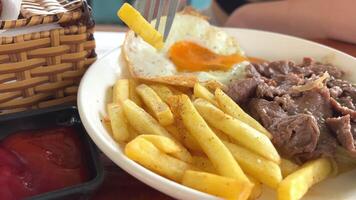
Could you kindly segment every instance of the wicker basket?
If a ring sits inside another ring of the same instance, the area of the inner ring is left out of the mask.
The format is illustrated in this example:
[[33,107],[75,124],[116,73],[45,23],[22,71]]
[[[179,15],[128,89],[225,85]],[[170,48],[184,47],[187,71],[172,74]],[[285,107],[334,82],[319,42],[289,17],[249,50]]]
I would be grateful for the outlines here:
[[0,21],[0,30],[5,29],[12,29],[22,27],[29,27],[42,24],[55,23],[60,24],[61,28],[10,37],[0,36],[0,114],[57,105],[75,102],[78,85],[82,76],[88,67],[96,60],[95,45],[93,34],[94,23],[91,17],[90,9],[87,5],[86,1],[82,0],[24,0],[21,9],[21,19],[12,21]]

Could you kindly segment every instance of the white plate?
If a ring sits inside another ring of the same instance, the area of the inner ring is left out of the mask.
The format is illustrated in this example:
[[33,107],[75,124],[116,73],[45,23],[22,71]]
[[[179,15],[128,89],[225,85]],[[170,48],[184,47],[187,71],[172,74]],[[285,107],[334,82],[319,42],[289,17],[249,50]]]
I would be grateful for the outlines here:
[[[214,197],[183,186],[158,175],[144,168],[127,158],[124,154],[121,147],[117,145],[106,130],[101,121],[102,116],[105,114],[105,108],[107,97],[107,92],[117,79],[125,76],[125,65],[121,57],[119,48],[117,48],[92,65],[85,74],[80,85],[78,97],[78,105],[81,118],[84,125],[88,133],[99,148],[114,162],[120,167],[136,178],[158,190],[166,194],[179,199],[199,200],[204,199],[218,199]],[[300,62],[304,56],[314,57],[318,60],[329,62],[343,69],[346,73],[346,78],[356,83],[356,59],[348,55],[341,52],[316,43],[293,37],[267,32],[242,29],[225,29],[232,35],[236,37],[247,55],[271,60],[292,59]],[[321,200],[328,199],[349,200],[356,199],[356,182],[354,178],[356,175],[356,171],[352,171],[335,178],[331,178],[312,188],[304,198],[306,200]],[[260,199],[276,199],[273,191],[267,190]],[[122,38],[112,42],[122,44]]]

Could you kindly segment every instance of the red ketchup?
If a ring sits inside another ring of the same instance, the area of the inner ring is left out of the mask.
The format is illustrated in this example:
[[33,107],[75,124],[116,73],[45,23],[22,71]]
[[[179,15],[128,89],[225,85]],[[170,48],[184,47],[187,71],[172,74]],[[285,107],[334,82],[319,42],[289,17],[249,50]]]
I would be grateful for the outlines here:
[[0,200],[14,200],[21,199],[35,195],[78,184],[87,181],[89,172],[85,164],[85,159],[83,150],[83,146],[74,128],[65,128],[60,128],[32,131],[19,132],[11,135],[1,142],[0,147]]

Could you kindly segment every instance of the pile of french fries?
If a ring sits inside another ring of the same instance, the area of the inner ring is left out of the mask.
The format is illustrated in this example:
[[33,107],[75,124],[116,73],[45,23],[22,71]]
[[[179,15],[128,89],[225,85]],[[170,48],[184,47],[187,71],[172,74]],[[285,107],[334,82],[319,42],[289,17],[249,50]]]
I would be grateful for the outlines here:
[[281,158],[270,140],[271,134],[260,124],[246,113],[230,98],[219,88],[208,88],[201,84],[196,84],[193,90],[154,83],[141,83],[132,79],[122,79],[117,81],[113,87],[113,96],[112,103],[108,104],[108,117],[107,124],[112,134],[113,139],[125,147],[125,154],[131,159],[143,166],[161,175],[191,188],[226,199],[237,199],[241,200],[258,198],[262,192],[262,184],[275,189],[279,200],[293,200],[300,199],[308,190],[313,185],[327,178],[332,172],[332,164],[330,160],[322,158],[309,162],[299,166],[289,160]]

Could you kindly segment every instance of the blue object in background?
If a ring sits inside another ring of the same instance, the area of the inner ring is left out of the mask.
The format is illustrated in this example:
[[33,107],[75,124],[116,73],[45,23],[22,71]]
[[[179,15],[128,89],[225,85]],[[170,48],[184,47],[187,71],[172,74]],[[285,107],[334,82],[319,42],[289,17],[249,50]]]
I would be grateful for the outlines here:
[[196,9],[200,11],[205,10],[209,8],[212,2],[212,0],[188,0],[188,5],[190,5]]
[[96,23],[99,24],[122,24],[122,23],[117,16],[117,11],[122,5],[122,4],[127,1],[121,0],[91,0],[91,5],[93,9],[93,15]]
[[[130,3],[134,1],[132,0],[127,0],[129,1],[123,0],[89,0],[90,5],[93,9],[93,15],[95,20],[97,24],[123,24],[119,19],[116,14],[118,9],[121,7],[124,2],[128,2]],[[188,0],[188,5],[192,6],[196,9],[200,11],[206,10],[210,7],[212,0]],[[143,1],[145,0],[140,0]]]

